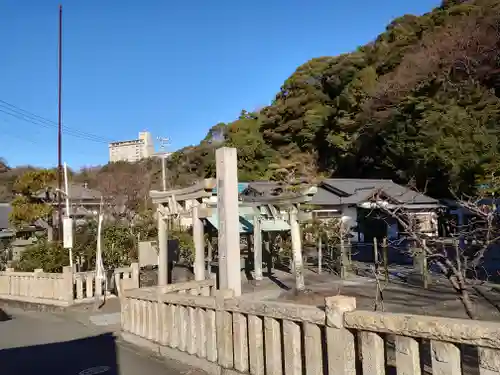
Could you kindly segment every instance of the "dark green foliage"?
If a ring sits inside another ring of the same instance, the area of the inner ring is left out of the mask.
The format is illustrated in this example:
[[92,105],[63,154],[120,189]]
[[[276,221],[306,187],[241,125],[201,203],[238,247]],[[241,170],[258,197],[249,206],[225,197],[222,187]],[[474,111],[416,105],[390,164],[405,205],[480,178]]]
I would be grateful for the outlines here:
[[20,271],[31,272],[35,269],[42,269],[46,272],[55,273],[61,273],[64,266],[68,266],[69,262],[68,250],[63,248],[61,244],[57,242],[49,242],[43,238],[39,238],[35,244],[29,247],[22,253],[19,261],[14,265],[15,269]]

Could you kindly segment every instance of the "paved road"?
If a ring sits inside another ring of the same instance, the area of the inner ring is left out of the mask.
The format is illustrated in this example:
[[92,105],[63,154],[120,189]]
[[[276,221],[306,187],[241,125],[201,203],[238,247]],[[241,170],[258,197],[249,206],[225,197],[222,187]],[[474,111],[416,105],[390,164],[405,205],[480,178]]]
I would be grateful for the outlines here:
[[165,361],[155,357],[151,354],[117,340],[111,332],[107,332],[101,327],[86,326],[61,314],[57,314],[37,312],[26,312],[16,309],[8,309],[11,319],[5,320],[0,313],[0,374],[5,375],[91,375],[95,374],[114,375],[179,375],[183,374],[198,375],[204,374],[197,370],[187,368],[176,362]]

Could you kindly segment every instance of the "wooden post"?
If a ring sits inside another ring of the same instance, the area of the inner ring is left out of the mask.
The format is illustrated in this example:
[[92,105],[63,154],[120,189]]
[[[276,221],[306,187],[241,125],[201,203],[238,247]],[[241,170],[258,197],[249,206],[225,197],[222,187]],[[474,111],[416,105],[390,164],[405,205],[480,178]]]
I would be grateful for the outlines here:
[[387,239],[388,238],[384,237],[383,242],[383,261],[385,280],[387,281],[389,280],[388,261],[388,250]]
[[322,272],[322,260],[323,256],[322,251],[322,238],[321,233],[319,233],[318,244],[318,274],[321,274]]
[[423,279],[424,289],[428,289],[428,274],[427,255],[425,249],[426,245],[426,241],[424,238],[422,241],[422,261],[422,273]]
[[351,266],[352,262],[352,246],[351,239],[352,238],[348,237],[348,254],[349,266]]
[[344,236],[344,223],[342,219],[341,218],[340,229],[340,270],[341,278],[344,279],[346,275],[345,265],[345,261],[346,255],[345,256]]

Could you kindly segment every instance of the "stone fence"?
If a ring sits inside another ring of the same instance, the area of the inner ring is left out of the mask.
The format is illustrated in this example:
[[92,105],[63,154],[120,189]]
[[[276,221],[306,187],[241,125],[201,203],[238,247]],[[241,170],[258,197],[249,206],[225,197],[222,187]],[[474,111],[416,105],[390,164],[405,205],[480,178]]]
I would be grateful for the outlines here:
[[215,290],[213,280],[204,280],[170,285],[165,287],[129,290],[124,292],[122,303],[122,336],[126,340],[151,349],[160,354],[203,369],[211,374],[294,375],[350,374],[379,375],[394,373],[409,375],[430,372],[434,374],[472,374],[489,375],[500,374],[500,323],[356,310],[356,298],[341,296],[327,297],[324,307],[320,307],[268,301],[254,301],[231,297],[230,290]]
[[[42,304],[54,305],[63,307],[78,303],[92,302],[96,295],[103,295],[102,283],[96,281],[96,275],[95,271],[85,272],[73,272],[72,268],[68,266],[63,268],[63,273],[46,273],[41,270],[36,270],[33,272],[16,272],[9,270],[0,273],[0,299]],[[135,288],[139,288],[139,268],[137,263],[133,263],[130,267],[118,268],[112,271],[116,286],[123,279],[129,279]]]
[[[86,302],[94,299],[96,295],[101,296],[103,295],[103,283],[96,281],[96,271],[89,271],[87,272],[80,272],[74,273],[74,297],[76,303]],[[122,279],[127,279],[131,280],[132,284],[135,288],[139,287],[139,263],[132,263],[130,267],[117,268],[113,270],[113,274],[114,286],[118,286],[118,285]],[[114,289],[108,285],[108,290],[106,290],[106,294],[110,294],[110,291]]]

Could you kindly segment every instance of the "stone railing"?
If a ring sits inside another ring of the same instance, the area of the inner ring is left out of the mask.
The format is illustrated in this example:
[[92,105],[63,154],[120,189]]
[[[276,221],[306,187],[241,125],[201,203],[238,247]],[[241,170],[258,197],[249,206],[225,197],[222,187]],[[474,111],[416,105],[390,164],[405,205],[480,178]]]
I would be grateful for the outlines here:
[[73,303],[73,276],[71,267],[64,267],[63,273],[46,273],[41,270],[36,270],[33,272],[16,272],[9,270],[0,273],[0,299],[11,300],[19,300],[29,302],[34,302],[45,303],[64,306]]
[[355,310],[355,298],[342,296],[327,297],[324,308],[289,303],[249,300],[232,298],[229,291],[209,291],[206,287],[210,281],[177,284],[155,289],[126,291],[122,305],[122,332],[124,339],[154,350],[165,356],[199,367],[212,374],[267,374],[271,375],[318,374],[381,375],[392,372],[394,366],[398,374],[421,374],[423,370],[437,374],[456,374],[467,373],[485,375],[500,374],[500,323],[423,316],[374,312]]
[[[75,302],[78,303],[89,301],[94,299],[96,295],[101,297],[103,294],[103,283],[99,282],[96,282],[96,271],[89,271],[87,272],[78,272],[74,274],[74,294]],[[115,268],[113,271],[114,282],[116,286],[123,279],[131,279],[135,288],[139,288],[139,268],[138,263],[132,263],[130,267]],[[107,295],[110,294],[109,288],[105,291]]]
[[[67,306],[76,303],[83,303],[91,301],[97,295],[103,295],[103,284],[95,281],[95,271],[73,273],[72,268],[68,266],[63,268],[63,273],[46,273],[41,270],[36,270],[33,272],[15,272],[11,269],[0,273],[0,299],[52,305]],[[133,263],[130,267],[118,268],[113,271],[115,286],[123,279],[129,280],[131,288],[139,288],[139,268],[137,263]]]

